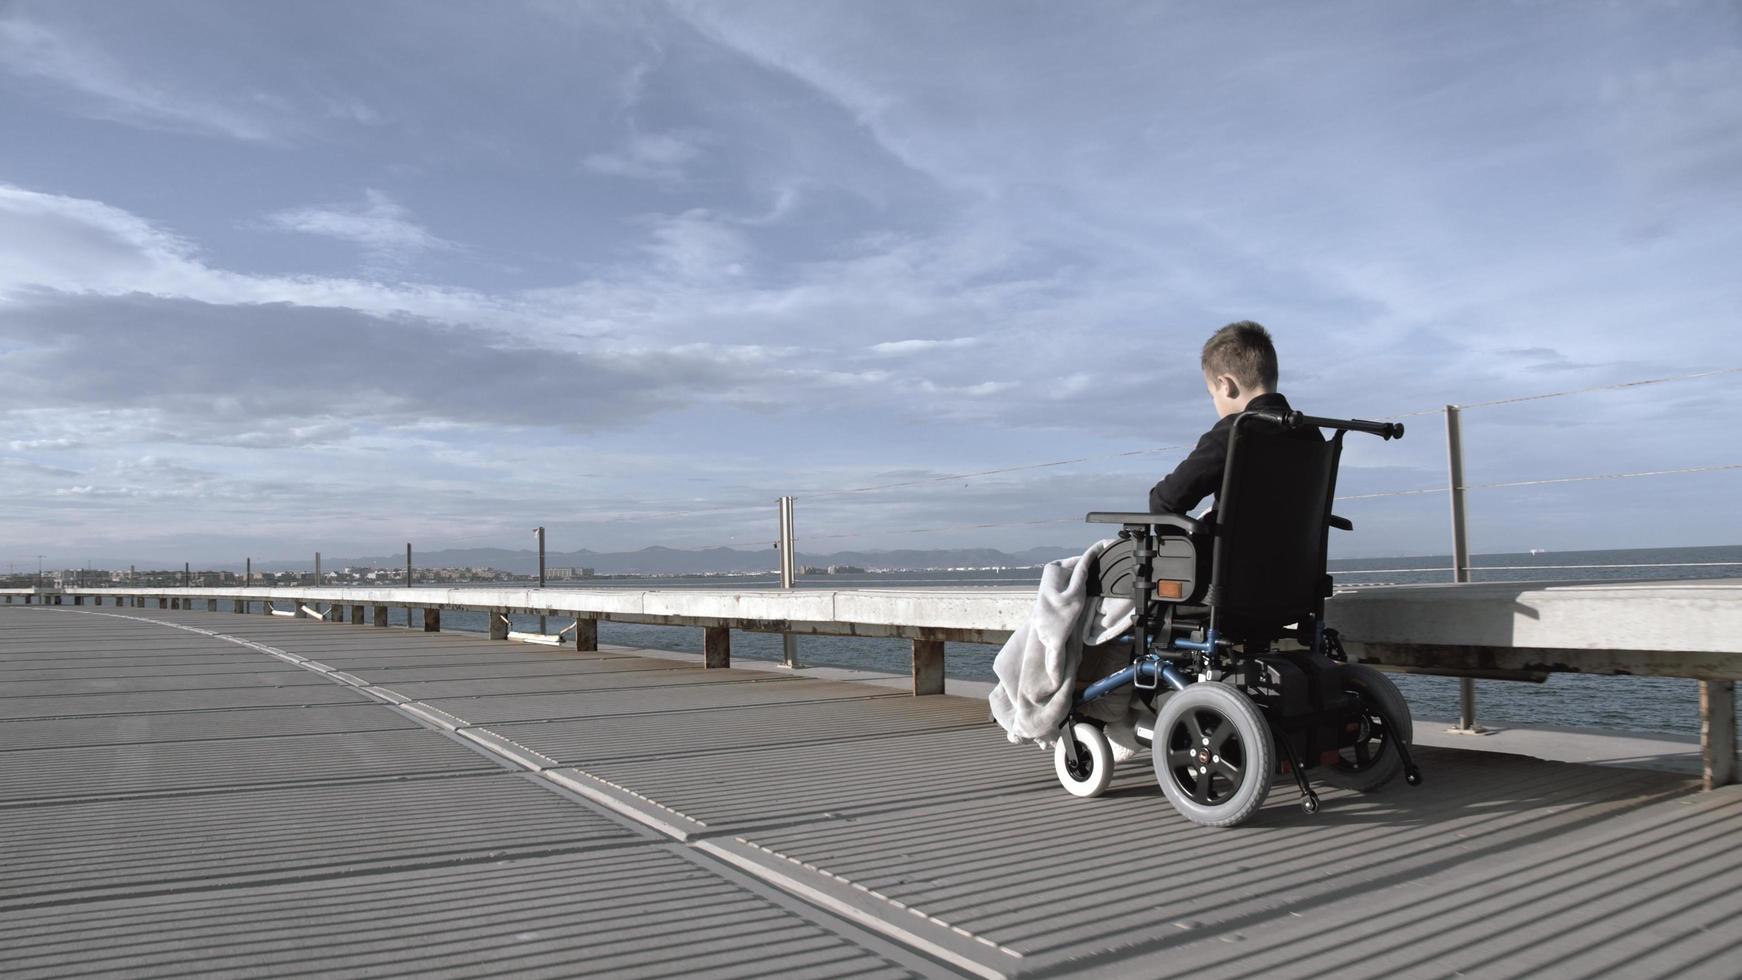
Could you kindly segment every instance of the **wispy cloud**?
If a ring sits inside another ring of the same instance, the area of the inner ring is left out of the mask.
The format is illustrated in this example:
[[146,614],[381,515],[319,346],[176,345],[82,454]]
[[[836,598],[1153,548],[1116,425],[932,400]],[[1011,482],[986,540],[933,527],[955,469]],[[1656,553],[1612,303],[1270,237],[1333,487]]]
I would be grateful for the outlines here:
[[322,236],[359,245],[378,259],[402,260],[429,250],[458,248],[456,244],[433,234],[414,220],[411,212],[381,191],[369,188],[361,205],[335,205],[287,209],[271,213],[264,218],[266,226],[280,230]]
[[80,111],[92,116],[139,126],[195,132],[257,142],[274,140],[281,136],[274,127],[258,115],[212,99],[158,85],[133,72],[91,42],[19,16],[0,17],[0,64],[17,77],[39,79],[66,89],[80,99]]
[[978,336],[946,339],[913,339],[876,343],[868,349],[875,354],[888,356],[927,353],[942,350],[962,349],[977,346],[983,342]]
[[703,138],[697,133],[666,132],[662,133],[636,133],[614,152],[590,154],[581,162],[585,169],[596,174],[668,183],[677,182],[685,177],[686,169],[701,153]]

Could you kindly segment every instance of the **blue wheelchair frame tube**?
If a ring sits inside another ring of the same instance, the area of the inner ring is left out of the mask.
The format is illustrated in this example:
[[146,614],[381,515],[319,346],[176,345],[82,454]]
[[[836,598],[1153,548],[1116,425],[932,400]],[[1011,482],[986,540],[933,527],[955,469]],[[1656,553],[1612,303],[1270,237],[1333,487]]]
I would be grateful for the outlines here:
[[1089,685],[1076,700],[1076,704],[1081,705],[1099,698],[1134,681],[1140,673],[1157,676],[1173,690],[1184,690],[1188,682],[1166,661],[1145,662],[1140,661]]
[[[1133,682],[1142,674],[1157,676],[1173,690],[1180,691],[1186,688],[1187,682],[1168,662],[1157,660],[1141,660],[1088,686],[1076,700],[1075,704],[1080,705],[1097,699],[1125,685]],[[1215,629],[1209,629],[1203,642],[1174,639],[1168,648],[1206,653],[1214,650],[1217,643]]]

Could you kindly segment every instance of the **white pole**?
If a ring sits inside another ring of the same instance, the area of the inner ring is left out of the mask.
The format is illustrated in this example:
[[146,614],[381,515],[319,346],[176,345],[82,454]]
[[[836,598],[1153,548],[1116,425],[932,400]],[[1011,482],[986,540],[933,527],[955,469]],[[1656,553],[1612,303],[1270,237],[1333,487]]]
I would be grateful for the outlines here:
[[[779,520],[781,563],[780,570],[781,588],[787,590],[793,589],[796,575],[793,511],[794,497],[782,495],[779,499]],[[789,668],[799,667],[797,637],[789,632],[783,633],[783,664]]]

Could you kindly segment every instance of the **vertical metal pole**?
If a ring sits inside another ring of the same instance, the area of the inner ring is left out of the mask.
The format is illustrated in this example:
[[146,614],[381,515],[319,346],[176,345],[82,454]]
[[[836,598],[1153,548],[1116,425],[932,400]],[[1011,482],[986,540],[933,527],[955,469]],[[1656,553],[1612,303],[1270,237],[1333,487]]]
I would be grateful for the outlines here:
[[244,588],[251,587],[251,557],[245,558],[245,575]]
[[184,568],[183,587],[186,588],[190,586],[191,564],[184,562]]
[[[795,572],[794,497],[782,495],[779,499],[779,522],[781,559],[780,574],[781,589],[786,590],[794,588]],[[783,664],[789,668],[799,667],[797,636],[785,631],[782,635],[783,647]]]
[[[406,542],[405,587],[409,590],[412,586],[413,571],[412,558],[412,543]],[[409,629],[412,625],[412,614],[410,604],[406,608],[406,624]]]
[[[545,529],[542,525],[535,529],[538,553],[538,581],[540,590],[544,589],[546,582],[545,540]],[[539,619],[539,633],[544,635],[547,631],[547,616],[540,614]]]
[[321,571],[321,554],[317,551],[314,556],[314,587],[320,587],[322,583]]
[[[1457,405],[1446,405],[1445,410],[1448,453],[1448,468],[1451,509],[1453,556],[1453,579],[1457,584],[1470,582],[1470,564],[1467,537],[1465,490],[1461,433],[1460,410]],[[1456,731],[1464,733],[1475,733],[1483,731],[1476,722],[1476,697],[1474,679],[1460,677],[1460,715]]]

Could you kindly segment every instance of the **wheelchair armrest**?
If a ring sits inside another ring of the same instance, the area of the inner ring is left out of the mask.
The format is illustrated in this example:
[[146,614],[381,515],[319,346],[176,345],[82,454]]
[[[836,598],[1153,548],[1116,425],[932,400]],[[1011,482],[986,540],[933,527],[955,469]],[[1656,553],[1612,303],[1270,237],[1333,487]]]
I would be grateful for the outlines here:
[[1090,512],[1085,519],[1087,523],[1108,523],[1112,524],[1171,527],[1190,535],[1199,535],[1203,529],[1200,521],[1183,515],[1163,513],[1115,512]]
[[1336,528],[1347,531],[1353,531],[1353,522],[1347,519],[1336,515],[1330,515],[1328,522],[1330,526]]

